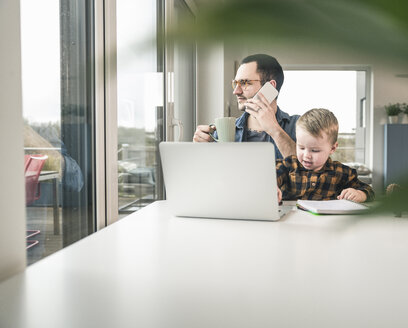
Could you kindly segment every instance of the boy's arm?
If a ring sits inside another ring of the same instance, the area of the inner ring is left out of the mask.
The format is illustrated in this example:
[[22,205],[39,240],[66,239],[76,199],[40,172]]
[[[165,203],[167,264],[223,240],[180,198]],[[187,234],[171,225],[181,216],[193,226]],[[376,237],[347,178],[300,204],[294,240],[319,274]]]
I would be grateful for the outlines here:
[[294,199],[292,193],[292,184],[291,177],[292,171],[296,171],[298,161],[297,163],[296,157],[293,155],[285,158],[276,160],[277,184],[281,191],[283,200],[287,200]]
[[285,165],[284,164],[284,160],[280,159],[277,159],[276,162],[276,172],[277,182],[278,188],[281,188],[287,181],[287,169]]
[[350,172],[349,174],[348,181],[344,189],[351,188],[358,190],[359,190],[365,193],[367,198],[366,201],[370,201],[374,200],[375,195],[373,189],[367,184],[363,182],[358,179],[356,170],[351,168],[349,168]]

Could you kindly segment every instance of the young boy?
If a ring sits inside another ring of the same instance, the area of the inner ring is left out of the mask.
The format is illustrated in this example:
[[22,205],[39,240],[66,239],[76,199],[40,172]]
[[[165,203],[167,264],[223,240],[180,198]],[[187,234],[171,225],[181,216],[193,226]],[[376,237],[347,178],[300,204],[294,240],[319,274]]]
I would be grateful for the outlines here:
[[295,200],[299,199],[320,200],[345,199],[357,202],[363,202],[374,199],[374,192],[370,186],[360,181],[357,177],[356,170],[349,167],[337,161],[332,161],[329,156],[334,153],[338,145],[337,141],[338,131],[338,122],[333,113],[326,109],[311,109],[299,118],[296,124],[296,148],[297,156],[292,155],[282,160],[277,160],[276,167],[277,171],[278,193],[279,202],[282,198],[285,200]]

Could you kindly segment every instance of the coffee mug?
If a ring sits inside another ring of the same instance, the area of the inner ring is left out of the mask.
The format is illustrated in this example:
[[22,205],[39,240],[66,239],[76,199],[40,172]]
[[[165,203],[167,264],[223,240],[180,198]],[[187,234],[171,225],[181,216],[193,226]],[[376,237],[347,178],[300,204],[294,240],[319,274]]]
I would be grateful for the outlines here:
[[223,117],[219,118],[215,118],[215,124],[210,124],[210,126],[214,126],[215,125],[218,137],[218,139],[214,137],[213,133],[210,133],[210,136],[217,142],[234,142],[235,140],[235,131],[236,125],[235,127],[236,118],[234,117]]

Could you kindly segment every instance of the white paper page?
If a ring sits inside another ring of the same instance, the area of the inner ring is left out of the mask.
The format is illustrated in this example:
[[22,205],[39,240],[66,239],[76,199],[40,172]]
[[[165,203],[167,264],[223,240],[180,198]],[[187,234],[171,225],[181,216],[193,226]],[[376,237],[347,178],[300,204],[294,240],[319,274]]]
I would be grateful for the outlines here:
[[298,200],[298,204],[307,209],[318,211],[327,211],[334,212],[332,211],[346,212],[350,211],[363,210],[367,209],[367,207],[361,204],[346,200],[338,200],[318,201],[302,200]]

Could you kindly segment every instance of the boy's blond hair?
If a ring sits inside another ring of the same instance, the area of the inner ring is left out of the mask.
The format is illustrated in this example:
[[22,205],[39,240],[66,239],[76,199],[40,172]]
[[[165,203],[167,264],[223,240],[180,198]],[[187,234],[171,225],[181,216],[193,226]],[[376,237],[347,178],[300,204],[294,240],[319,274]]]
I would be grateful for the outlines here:
[[308,111],[301,116],[297,121],[296,126],[302,127],[304,129],[314,137],[323,137],[322,132],[326,133],[328,137],[330,142],[334,145],[336,143],[338,135],[338,122],[334,114],[330,111],[326,109],[320,108],[315,108]]

